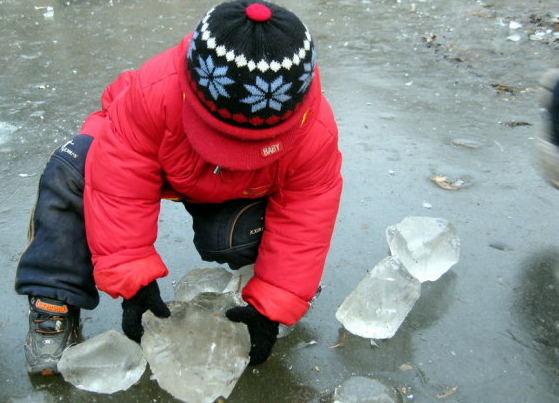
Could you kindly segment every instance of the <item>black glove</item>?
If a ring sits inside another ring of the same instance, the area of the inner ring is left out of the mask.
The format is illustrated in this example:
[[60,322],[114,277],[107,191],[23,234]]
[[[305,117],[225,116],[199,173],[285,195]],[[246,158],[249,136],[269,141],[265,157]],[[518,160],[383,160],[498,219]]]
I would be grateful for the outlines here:
[[144,332],[141,321],[143,313],[149,309],[154,315],[160,318],[166,318],[170,316],[170,312],[168,308],[161,298],[159,288],[155,280],[148,285],[143,287],[130,299],[125,299],[122,303],[123,312],[122,321],[122,328],[125,334],[131,339],[139,343]]
[[269,319],[256,310],[251,304],[232,308],[226,312],[226,316],[232,321],[245,323],[248,327],[251,343],[250,360],[249,365],[257,365],[262,363],[268,358],[277,339],[279,323]]

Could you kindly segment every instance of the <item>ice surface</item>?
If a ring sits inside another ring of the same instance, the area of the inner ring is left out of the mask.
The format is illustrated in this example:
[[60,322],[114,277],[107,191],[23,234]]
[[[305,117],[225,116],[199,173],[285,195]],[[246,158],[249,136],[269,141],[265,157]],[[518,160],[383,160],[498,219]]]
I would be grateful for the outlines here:
[[460,246],[460,240],[456,234],[454,226],[444,219],[438,218],[410,216],[398,224],[386,228],[386,236],[392,256],[397,256],[409,272],[421,282],[428,281],[435,281],[459,260]]
[[10,397],[7,401],[7,403],[54,403],[58,400],[51,395],[47,392],[42,391],[38,391],[25,396]]
[[415,277],[411,276],[396,257],[387,257],[373,267],[350,294],[344,300],[336,313],[336,317],[349,332],[362,337],[376,339],[385,339],[393,336],[420,295],[421,284]]
[[4,143],[7,138],[7,135],[11,134],[16,131],[19,128],[6,122],[0,121],[0,144]]
[[147,364],[139,345],[120,333],[110,330],[65,350],[58,364],[58,369],[66,381],[81,389],[94,392],[108,394],[127,389],[138,381],[144,372]]
[[355,376],[344,381],[342,385],[335,389],[334,396],[334,403],[402,403],[402,397],[393,386],[388,384],[388,382],[378,379],[359,376]]
[[166,319],[157,318],[149,311],[144,314],[142,320],[145,332],[142,338],[141,344],[152,371],[159,385],[179,400],[190,403],[213,403],[219,396],[227,398],[249,362],[250,340],[247,328],[244,324],[232,322],[221,314],[228,304],[232,303],[231,294],[213,294],[206,293],[188,302],[172,302],[168,304],[171,311],[171,317]]

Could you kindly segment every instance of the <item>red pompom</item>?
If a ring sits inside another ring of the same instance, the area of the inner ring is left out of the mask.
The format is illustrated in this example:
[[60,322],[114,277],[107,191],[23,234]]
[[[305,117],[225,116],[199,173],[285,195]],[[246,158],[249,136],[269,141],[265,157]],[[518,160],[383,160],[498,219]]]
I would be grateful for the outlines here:
[[268,20],[271,18],[272,14],[271,10],[266,6],[262,4],[257,3],[253,3],[246,8],[245,12],[247,17],[254,21],[263,22]]

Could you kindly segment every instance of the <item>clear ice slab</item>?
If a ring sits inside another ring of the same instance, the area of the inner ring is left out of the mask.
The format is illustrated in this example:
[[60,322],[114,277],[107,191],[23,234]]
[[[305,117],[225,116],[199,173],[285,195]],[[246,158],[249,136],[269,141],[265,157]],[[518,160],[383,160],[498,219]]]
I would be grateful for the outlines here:
[[231,279],[232,273],[221,267],[216,267],[212,268],[190,269],[186,274],[175,286],[175,297],[176,301],[181,301],[188,302],[200,293],[207,292],[214,292],[219,293],[223,292],[225,288]]
[[[241,267],[239,270],[231,271],[221,267],[194,269],[189,270],[177,283],[175,287],[175,300],[187,302],[191,300],[201,293],[233,293],[238,296],[238,305],[246,305],[241,296],[242,289],[254,275],[254,264]],[[295,326],[286,326],[280,323],[278,335],[278,338],[287,337],[293,330]]]
[[222,316],[225,316],[226,311],[232,308],[244,304],[239,294],[231,292],[223,293],[205,292],[196,295],[191,301],[194,304],[210,310],[214,314],[218,314]]
[[117,331],[110,330],[65,350],[58,364],[58,369],[66,381],[81,389],[93,392],[108,394],[126,390],[138,381],[144,372],[147,364],[139,345]]
[[411,275],[396,257],[386,257],[373,268],[367,274],[356,287],[345,299],[336,312],[336,318],[349,332],[365,338],[380,339],[386,339],[393,336],[419,297],[421,289],[421,283]]
[[178,301],[189,301],[199,294],[205,292],[225,293],[230,292],[241,293],[242,289],[254,274],[254,265],[246,265],[235,271],[229,271],[223,267],[205,268],[189,270],[186,274],[175,286],[175,299]]
[[382,380],[378,379],[360,376],[354,376],[344,381],[342,385],[336,388],[333,397],[333,403],[402,403],[402,397],[395,387]]
[[233,301],[230,294],[217,294],[202,293],[198,302],[195,298],[187,303],[182,301],[168,303],[172,315],[165,319],[157,318],[149,311],[144,314],[142,320],[144,331],[141,343],[146,359],[159,386],[181,401],[192,403],[213,403],[219,396],[227,399],[249,362],[250,340],[247,328],[244,324],[232,322],[223,315]]
[[397,256],[409,272],[421,282],[428,281],[435,281],[459,260],[460,242],[453,225],[444,219],[438,218],[410,216],[405,218],[398,224],[386,228],[386,236],[392,256]]

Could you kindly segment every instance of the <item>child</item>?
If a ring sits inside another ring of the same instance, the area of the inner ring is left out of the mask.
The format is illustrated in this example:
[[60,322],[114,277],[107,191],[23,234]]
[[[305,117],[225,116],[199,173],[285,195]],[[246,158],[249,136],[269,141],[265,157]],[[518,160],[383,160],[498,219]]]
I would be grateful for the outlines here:
[[25,348],[30,373],[53,374],[63,349],[76,342],[80,308],[93,309],[98,303],[98,289],[123,300],[122,330],[133,340],[139,341],[142,335],[141,315],[148,309],[161,318],[171,314],[161,298],[156,280],[169,272],[154,247],[161,198],[181,201],[193,218],[194,243],[203,260],[227,263],[233,269],[255,262],[255,274],[241,294],[248,305],[228,310],[229,319],[247,324],[251,338],[251,365],[266,361],[277,338],[278,323],[292,325],[304,315],[318,287],[337,214],[342,186],[336,126],[332,112],[321,90],[313,42],[307,28],[292,12],[268,2],[232,1],[211,8],[192,33],[174,47],[148,60],[140,69],[122,73],[102,94],[102,109],[87,117],[79,134],[53,153],[40,180],[38,198],[32,217],[29,246],[22,255],[16,277],[16,292],[30,297],[30,327]]

